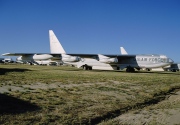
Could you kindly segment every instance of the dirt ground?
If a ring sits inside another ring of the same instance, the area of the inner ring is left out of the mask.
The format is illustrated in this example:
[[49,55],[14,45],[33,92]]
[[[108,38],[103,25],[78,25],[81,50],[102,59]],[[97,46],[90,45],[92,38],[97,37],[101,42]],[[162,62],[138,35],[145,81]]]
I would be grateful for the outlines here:
[[180,91],[179,91],[175,93],[174,93],[166,98],[166,100],[162,101],[157,104],[146,107],[145,108],[136,110],[130,111],[127,113],[123,114],[120,116],[112,120],[118,120],[119,125],[120,124],[137,125],[157,124],[164,125],[180,125]]

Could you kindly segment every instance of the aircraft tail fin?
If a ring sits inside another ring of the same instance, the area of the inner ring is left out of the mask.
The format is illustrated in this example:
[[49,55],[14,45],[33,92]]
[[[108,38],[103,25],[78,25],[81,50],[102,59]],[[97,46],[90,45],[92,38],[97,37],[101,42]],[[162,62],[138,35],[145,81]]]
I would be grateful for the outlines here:
[[124,48],[122,47],[120,47],[121,54],[123,55],[127,55],[128,54]]
[[49,30],[49,34],[50,44],[50,53],[64,53],[65,54],[66,53],[61,44],[52,30]]

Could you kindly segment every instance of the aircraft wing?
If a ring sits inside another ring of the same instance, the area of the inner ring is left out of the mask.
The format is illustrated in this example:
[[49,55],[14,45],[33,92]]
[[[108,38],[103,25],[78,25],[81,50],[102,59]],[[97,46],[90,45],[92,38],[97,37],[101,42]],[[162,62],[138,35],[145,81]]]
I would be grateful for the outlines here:
[[[51,55],[54,57],[51,59],[56,60],[58,60],[61,56],[62,58],[62,54],[60,53],[4,53],[6,54],[2,54],[2,56],[24,56],[37,55],[41,55],[46,54]],[[104,56],[111,58],[116,58],[120,60],[128,59],[129,58],[133,58],[137,56],[135,55],[122,55],[110,54],[112,55],[106,54],[101,54]],[[65,55],[76,56],[83,58],[97,58],[98,56],[98,54],[72,54],[70,53]]]
[[[1,55],[4,56],[19,56],[32,55],[36,55],[34,54],[38,55],[47,54],[51,55],[55,57],[61,57],[62,54],[60,53],[5,53]],[[97,54],[74,54],[70,53],[66,55],[77,56],[84,58],[91,58],[99,55]],[[103,55],[111,58],[115,57],[122,58],[134,57],[137,55],[120,55],[116,54],[118,55],[114,54],[110,54],[112,55],[106,54],[101,54]]]
[[22,56],[25,55],[23,56],[28,55],[33,55],[37,53],[5,53],[1,55],[4,56]]
[[61,55],[62,54],[58,54],[46,53],[5,53],[1,55],[4,56],[24,56],[37,55],[45,55],[45,54],[54,56],[55,57],[60,57]]

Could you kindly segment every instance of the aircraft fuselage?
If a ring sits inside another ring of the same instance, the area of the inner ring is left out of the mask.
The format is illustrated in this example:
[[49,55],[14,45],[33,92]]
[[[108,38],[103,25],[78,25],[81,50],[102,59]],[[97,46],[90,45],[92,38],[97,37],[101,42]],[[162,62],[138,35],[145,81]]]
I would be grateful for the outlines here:
[[[86,68],[89,67],[91,69],[110,70],[117,70],[127,68],[127,69],[129,68],[133,69],[132,68],[140,69],[149,68],[149,69],[154,68],[164,67],[169,65],[173,63],[173,61],[169,58],[163,55],[136,55],[134,56],[118,56],[113,58],[109,58],[99,59],[98,57],[92,58],[81,58],[80,61],[76,62],[63,62],[70,64],[75,65],[79,68],[80,67]],[[100,61],[103,60],[109,60],[111,59],[115,59],[119,60],[116,62],[116,61],[109,63],[109,61],[105,62]],[[106,57],[105,55],[104,57]]]

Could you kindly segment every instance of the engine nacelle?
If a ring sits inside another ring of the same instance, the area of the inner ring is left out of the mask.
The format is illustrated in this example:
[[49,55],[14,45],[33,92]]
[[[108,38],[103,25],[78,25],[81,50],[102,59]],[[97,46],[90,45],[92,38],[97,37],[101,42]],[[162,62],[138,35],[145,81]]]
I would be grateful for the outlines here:
[[112,58],[99,54],[98,53],[99,61],[99,62],[106,63],[118,63],[118,59],[116,58]]
[[18,61],[29,61],[33,60],[33,55],[28,55],[26,56],[21,56],[16,59]]
[[100,62],[105,63],[117,63],[118,61],[118,59],[116,58],[103,58],[99,59]]
[[53,58],[53,56],[48,54],[38,54],[40,55],[35,54],[33,57],[33,60],[47,60]]
[[63,55],[62,56],[62,61],[65,62],[76,62],[80,61],[80,58],[77,56]]
[[41,54],[39,55],[35,54],[33,55],[25,55],[21,56],[16,59],[18,61],[29,61],[42,60],[47,60],[53,58],[53,56],[48,54]]

